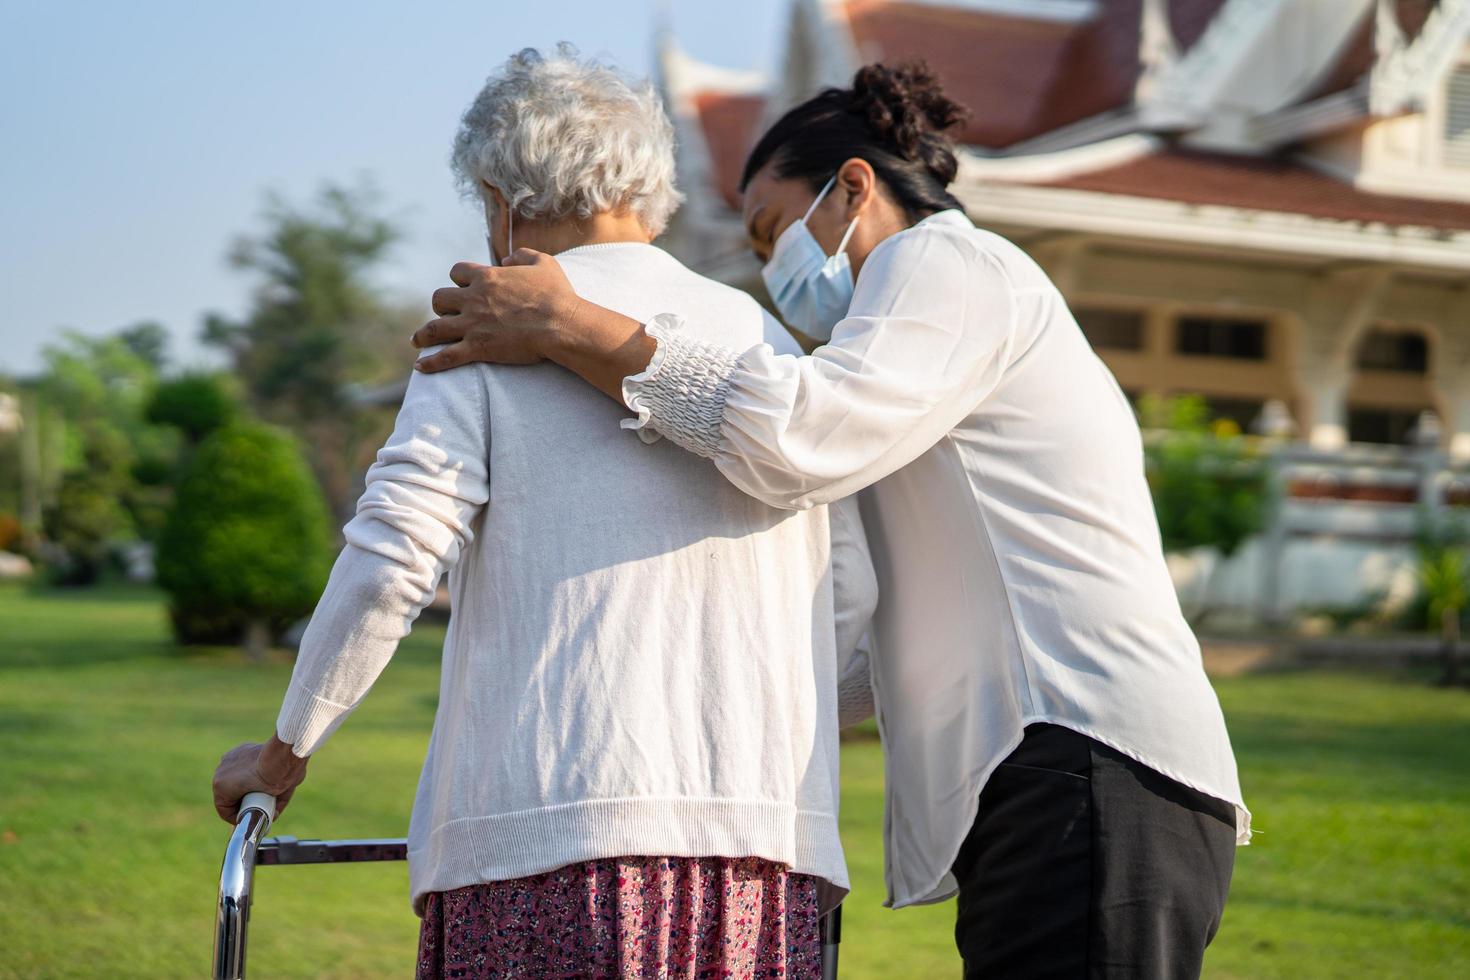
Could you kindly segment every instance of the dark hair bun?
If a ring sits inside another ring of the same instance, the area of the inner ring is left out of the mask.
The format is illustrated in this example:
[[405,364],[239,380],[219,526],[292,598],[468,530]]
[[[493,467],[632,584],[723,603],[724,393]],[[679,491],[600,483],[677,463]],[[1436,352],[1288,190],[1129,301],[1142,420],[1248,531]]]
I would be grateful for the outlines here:
[[860,158],[867,162],[912,222],[942,210],[962,208],[962,203],[945,188],[956,178],[958,166],[954,144],[945,133],[968,115],[964,107],[946,96],[930,68],[920,60],[895,66],[873,63],[857,71],[851,88],[827,88],[787,111],[762,135],[747,157],[738,187],[743,191],[768,164],[777,179],[800,178],[816,194],[849,159]]
[[947,97],[934,73],[924,61],[917,60],[890,67],[881,63],[873,63],[860,68],[854,77],[852,89],[852,110],[865,115],[876,139],[904,158],[926,166],[941,184],[947,186],[956,176],[957,162],[951,141],[943,132],[964,120],[969,113],[964,106]]

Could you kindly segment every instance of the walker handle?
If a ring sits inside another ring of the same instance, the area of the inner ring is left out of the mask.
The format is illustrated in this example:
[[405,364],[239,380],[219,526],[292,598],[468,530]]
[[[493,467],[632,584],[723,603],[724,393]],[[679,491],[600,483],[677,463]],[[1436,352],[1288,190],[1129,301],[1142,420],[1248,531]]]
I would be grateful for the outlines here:
[[258,845],[276,815],[276,797],[263,792],[254,792],[246,795],[240,802],[235,824],[222,864],[217,909],[212,978],[216,980],[244,980],[247,931]]
[[262,832],[262,836],[277,815],[276,798],[268,793],[257,791],[246,794],[241,800],[237,813],[236,822],[238,823],[248,809],[256,809],[262,811],[266,817],[266,828]]

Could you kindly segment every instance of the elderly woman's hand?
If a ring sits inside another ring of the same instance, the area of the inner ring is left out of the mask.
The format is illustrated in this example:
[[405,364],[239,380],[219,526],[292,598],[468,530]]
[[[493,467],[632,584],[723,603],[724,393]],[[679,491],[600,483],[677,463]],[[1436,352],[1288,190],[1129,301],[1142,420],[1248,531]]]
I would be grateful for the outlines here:
[[530,364],[549,358],[557,345],[556,330],[571,321],[580,302],[559,263],[552,256],[528,249],[517,249],[500,267],[461,262],[452,267],[449,278],[458,285],[435,290],[431,301],[438,318],[427,323],[413,335],[413,344],[420,349],[442,344],[451,346],[417,362],[419,371],[434,372],[476,361],[509,364]]
[[289,746],[273,735],[268,744],[243,743],[223,755],[213,777],[214,806],[221,819],[234,825],[240,802],[246,794],[257,791],[269,793],[276,798],[277,816],[283,811],[306,774],[307,760],[294,755]]

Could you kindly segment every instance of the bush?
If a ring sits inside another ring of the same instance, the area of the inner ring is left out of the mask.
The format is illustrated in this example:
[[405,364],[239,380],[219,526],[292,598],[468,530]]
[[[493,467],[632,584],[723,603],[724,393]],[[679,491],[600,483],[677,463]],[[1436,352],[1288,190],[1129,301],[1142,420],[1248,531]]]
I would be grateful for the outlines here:
[[1222,420],[1212,425],[1203,399],[1187,396],[1169,399],[1145,399],[1140,411],[1144,427],[1155,431],[1146,448],[1148,482],[1153,496],[1165,551],[1179,551],[1210,545],[1228,558],[1252,535],[1262,529],[1271,502],[1266,468],[1234,426]]
[[63,474],[55,496],[42,514],[42,527],[48,544],[44,556],[50,579],[57,585],[78,586],[94,584],[101,578],[119,544],[136,538],[136,526],[128,506],[133,485],[130,473],[134,450],[125,432],[101,419],[90,419],[72,428],[80,459]]
[[179,486],[157,549],[158,582],[170,595],[174,632],[181,643],[249,641],[253,652],[258,652],[266,635],[274,636],[311,611],[323,588],[331,560],[330,522],[321,491],[294,442],[280,430],[257,424],[231,424],[208,437],[198,448]]
[[215,375],[188,374],[160,384],[154,391],[146,410],[146,419],[153,424],[170,426],[179,429],[190,442],[196,443],[234,420],[237,414],[237,401],[222,379]]
[[1470,609],[1470,527],[1456,514],[1438,517],[1431,512],[1421,511],[1417,537],[1419,591],[1415,605],[1423,617],[1420,623],[1440,632],[1443,666],[1443,684],[1454,685],[1460,683],[1461,666],[1458,648],[1466,614]]
[[51,547],[46,561],[49,578],[54,584],[66,586],[94,585],[101,577],[111,558],[114,545],[131,535],[132,525],[128,514],[106,478],[96,472],[68,473],[60,484],[54,504],[44,515],[44,530]]

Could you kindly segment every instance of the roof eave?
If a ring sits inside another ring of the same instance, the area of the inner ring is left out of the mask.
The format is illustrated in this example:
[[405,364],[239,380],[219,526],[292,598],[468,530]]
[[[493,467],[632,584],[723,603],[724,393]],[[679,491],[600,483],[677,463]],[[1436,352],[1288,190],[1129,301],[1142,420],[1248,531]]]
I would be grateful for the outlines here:
[[1061,188],[969,181],[955,190],[971,217],[980,222],[1043,230],[1058,230],[1219,247],[1232,250],[1378,262],[1436,270],[1470,271],[1470,231],[1335,220],[1294,213],[1256,210]]
[[1129,133],[1108,139],[1042,152],[1019,155],[994,155],[981,148],[963,146],[959,153],[959,178],[962,182],[996,180],[1018,183],[1035,183],[1053,181],[1126,163],[1159,151],[1164,144],[1156,137],[1139,133]]
[[1339,130],[1369,118],[1369,85],[1366,77],[1350,88],[1307,103],[1291,106],[1257,117],[1250,122],[1249,129],[1253,138],[1266,146],[1274,147],[1298,142]]
[[1148,129],[1137,106],[1130,103],[1028,138],[997,151],[982,151],[983,155],[1001,157],[1019,157],[1038,154],[1048,154],[1109,140]]

